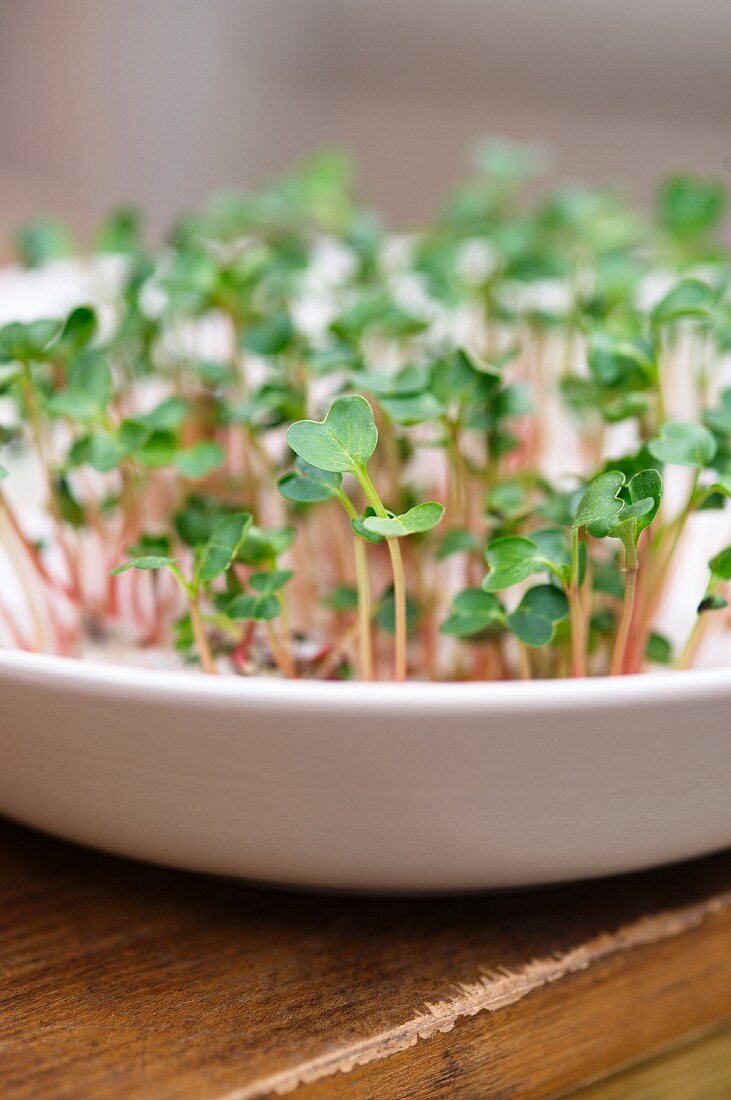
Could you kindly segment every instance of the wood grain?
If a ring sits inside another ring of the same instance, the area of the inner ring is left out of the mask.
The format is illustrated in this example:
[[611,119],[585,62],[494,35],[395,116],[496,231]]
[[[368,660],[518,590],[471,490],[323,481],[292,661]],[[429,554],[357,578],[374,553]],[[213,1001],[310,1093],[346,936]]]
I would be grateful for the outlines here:
[[731,1095],[731,1029],[726,1029],[696,1038],[676,1048],[616,1074],[611,1077],[571,1092],[571,1100],[676,1100],[728,1100]]
[[8,825],[0,825],[0,1095],[6,1100],[49,1098],[252,1100],[292,1089],[301,1100],[419,1097],[544,1097],[558,1094],[731,1017],[731,853],[641,875],[518,895],[422,901],[313,897],[258,890],[133,864],[74,848]]

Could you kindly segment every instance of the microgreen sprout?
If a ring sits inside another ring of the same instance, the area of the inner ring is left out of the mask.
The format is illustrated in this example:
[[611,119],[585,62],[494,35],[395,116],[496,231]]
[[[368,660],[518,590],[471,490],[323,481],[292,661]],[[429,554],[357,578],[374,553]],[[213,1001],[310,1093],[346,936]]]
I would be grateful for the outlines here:
[[[287,430],[287,441],[291,449],[314,468],[327,473],[353,475],[374,514],[363,517],[361,529],[356,516],[351,516],[357,534],[386,539],[391,562],[395,608],[395,680],[405,680],[407,672],[406,582],[402,556],[398,540],[405,536],[430,530],[441,521],[444,511],[442,504],[434,502],[418,505],[401,515],[395,516],[387,511],[367,471],[367,464],[375,450],[378,439],[378,431],[372,409],[366,399],[359,395],[339,397],[333,403],[323,421],[304,420],[295,423]],[[365,634],[365,623],[361,617],[360,631]],[[363,591],[361,601],[366,598]]]

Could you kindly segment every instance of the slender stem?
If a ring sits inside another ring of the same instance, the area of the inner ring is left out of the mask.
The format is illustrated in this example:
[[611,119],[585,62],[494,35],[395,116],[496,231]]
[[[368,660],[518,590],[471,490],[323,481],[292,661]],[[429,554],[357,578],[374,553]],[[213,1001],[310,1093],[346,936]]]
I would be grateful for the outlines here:
[[264,624],[273,657],[277,666],[284,676],[291,679],[296,677],[296,671],[293,660],[290,654],[286,651],[278,638],[271,621],[266,620]]
[[459,422],[445,417],[443,423],[448,439],[447,451],[449,463],[450,477],[450,499],[453,511],[459,523],[465,528],[469,528],[469,501],[466,464],[459,445]]
[[659,532],[653,545],[654,568],[647,586],[629,648],[630,665],[638,667],[642,659],[654,616],[661,602],[669,573],[672,566],[676,550],[683,534],[688,520],[698,504],[696,493],[700,471],[696,471],[688,496],[686,504],[675,519]]
[[318,667],[315,676],[316,679],[327,679],[337,667],[344,653],[356,638],[359,631],[359,625],[357,622],[350,626],[340,638],[335,643],[332,648],[324,657]]
[[402,557],[398,539],[390,538],[386,540],[391,560],[394,585],[395,628],[395,679],[400,682],[406,680],[407,668],[407,644],[406,595],[405,578]]
[[567,596],[569,604],[569,611],[571,634],[572,670],[574,677],[584,677],[586,673],[585,661],[586,645],[586,628],[584,610],[581,597],[579,578],[579,531],[575,529],[572,533],[572,545],[571,578]]
[[74,593],[65,585],[63,581],[54,577],[47,568],[38,547],[26,535],[7,497],[0,494],[0,514],[6,517],[9,525],[33,566],[39,577],[54,590],[62,594],[73,601]]
[[[406,680],[407,666],[407,633],[405,576],[400,546],[398,538],[387,538],[386,541],[390,557],[393,577],[395,621],[395,679],[400,682]],[[366,496],[377,515],[382,518],[387,518],[387,512],[365,468],[360,466],[356,472],[356,476]]]
[[708,629],[711,621],[710,613],[706,612],[697,616],[695,623],[679,656],[676,663],[676,669],[686,669],[690,667],[694,659]]
[[[371,631],[371,601],[366,549],[364,541],[353,531],[355,569],[358,604],[358,630],[360,675],[363,680],[370,681],[374,680],[374,670]],[[350,500],[344,492],[339,492],[337,496],[351,521],[357,517],[357,513]]]
[[636,546],[632,538],[629,534],[623,541],[625,556],[625,588],[623,602],[614,645],[609,673],[614,676],[623,674],[624,669],[625,657],[634,611],[637,584],[638,560]]
[[212,656],[200,610],[200,599],[198,591],[186,585],[186,591],[191,622],[193,633],[203,670],[206,674],[213,675],[218,673]]
[[289,671],[287,674],[292,678],[297,678],[295,662],[292,653],[291,635],[288,603],[286,594],[283,592],[279,592],[280,612],[280,620],[281,628],[280,632],[281,648],[285,665]]
[[373,658],[371,634],[371,619],[370,590],[366,552],[364,542],[354,533],[354,550],[358,604],[359,658],[361,678],[371,682],[374,678]]
[[1,532],[4,536],[2,541],[7,554],[13,566],[20,588],[24,595],[30,618],[33,634],[35,651],[43,652],[45,645],[45,634],[42,615],[36,599],[36,587],[26,571],[26,564],[16,552],[5,532]]
[[61,509],[57,488],[52,475],[52,461],[48,447],[29,363],[24,363],[23,390],[32,440],[41,466],[46,485],[49,511],[53,521],[58,544],[65,559],[75,597],[81,597],[81,586],[77,559],[69,546],[64,534]]

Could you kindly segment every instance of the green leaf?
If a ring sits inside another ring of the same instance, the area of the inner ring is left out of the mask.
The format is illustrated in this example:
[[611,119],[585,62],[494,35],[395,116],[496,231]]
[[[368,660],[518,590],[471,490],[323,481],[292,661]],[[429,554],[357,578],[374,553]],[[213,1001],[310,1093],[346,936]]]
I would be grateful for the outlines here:
[[226,571],[230,566],[243,542],[252,519],[250,513],[240,512],[225,517],[216,525],[209,539],[202,548],[196,570],[197,579],[203,583],[208,583]]
[[656,305],[651,313],[652,324],[657,327],[679,320],[690,318],[704,319],[709,317],[716,299],[716,293],[711,287],[697,279],[689,278],[682,280],[665,295]]
[[290,526],[265,529],[252,525],[248,530],[237,554],[237,560],[251,566],[272,563],[291,546],[294,540],[294,529]]
[[[377,604],[373,618],[374,623],[381,629],[392,635],[395,631],[395,604],[393,590],[390,586]],[[411,634],[416,626],[421,616],[421,608],[411,595],[407,593],[406,600],[406,616],[407,634]]]
[[65,476],[59,476],[56,480],[56,494],[61,517],[69,525],[78,529],[86,524],[86,515],[83,507],[73,493],[68,480]]
[[720,436],[731,438],[731,388],[726,388],[721,392],[719,406],[715,409],[704,410],[703,419],[706,426]]
[[21,365],[17,362],[4,362],[0,361],[0,396],[4,395],[10,391],[14,385],[23,376],[23,370]]
[[68,255],[73,251],[74,245],[72,236],[64,223],[53,217],[40,217],[20,228],[15,237],[14,244],[20,260],[25,266],[33,268]]
[[59,338],[59,349],[66,354],[77,353],[87,346],[97,334],[98,324],[95,310],[89,306],[80,306],[69,312]]
[[[640,500],[624,506],[624,508],[617,518],[614,525],[606,533],[613,534],[630,522],[639,521],[645,518],[652,512],[654,505],[652,498],[644,498]],[[596,524],[589,528],[590,532],[597,537],[604,537],[605,530],[602,524]]]
[[93,424],[103,418],[112,396],[112,378],[107,362],[100,356],[92,352],[74,356],[67,370],[67,387],[50,395],[46,400],[46,408],[51,415],[63,416],[75,422]]
[[192,447],[176,454],[174,463],[179,472],[187,479],[192,480],[203,478],[223,465],[225,458],[223,448],[218,444],[212,441],[200,441]]
[[662,425],[660,436],[648,442],[648,449],[651,455],[659,461],[664,463],[700,469],[707,467],[712,462],[717,450],[717,443],[711,431],[700,424],[678,420],[671,420]]
[[728,606],[728,601],[723,597],[716,593],[710,593],[702,599],[697,608],[698,614],[704,613],[708,611],[721,610]]
[[177,440],[175,433],[171,431],[156,430],[146,435],[136,447],[129,447],[130,452],[134,454],[136,461],[146,468],[153,469],[165,467],[174,462],[178,453]]
[[192,494],[174,517],[175,530],[182,541],[189,546],[199,546],[209,539],[215,527],[230,511],[213,497],[200,494]]
[[676,173],[664,180],[659,191],[658,200],[661,221],[673,234],[682,237],[705,233],[715,228],[721,221],[726,205],[726,189],[722,181],[695,176],[689,173]]
[[271,595],[278,591],[293,579],[294,573],[289,570],[272,570],[270,571],[252,574],[249,578],[249,585],[257,594],[264,595]]
[[[366,526],[366,520],[377,515],[372,507],[368,506],[361,516],[353,518],[351,522],[352,528],[355,533],[365,540],[371,543],[376,544],[383,540],[383,536],[369,530]],[[389,519],[391,515],[389,512]]]
[[548,644],[553,638],[556,625],[568,616],[568,601],[563,591],[552,585],[542,585],[528,589],[516,610],[507,616],[507,624],[514,635],[527,646],[537,647]]
[[541,558],[553,567],[553,572],[567,579],[571,561],[571,549],[566,532],[562,528],[547,527],[533,530],[530,534],[530,539],[537,547]]
[[476,551],[479,546],[478,540],[472,532],[464,528],[454,528],[446,533],[437,550],[435,555],[438,560],[443,560],[457,553],[467,553]]
[[648,385],[653,379],[656,368],[651,344],[647,341],[636,339],[618,339],[602,332],[595,332],[591,337],[589,346],[588,363],[592,375],[604,388],[622,385],[637,388]]
[[371,406],[360,394],[336,398],[324,420],[320,422],[308,420],[298,421],[287,430],[287,442],[293,451],[312,465],[323,471],[345,473],[364,468],[374,451],[378,440],[378,434]]
[[126,451],[120,445],[117,439],[110,435],[94,434],[77,441],[72,447],[69,453],[69,464],[74,466],[87,464],[102,474],[117,468]]
[[106,217],[95,234],[94,244],[97,251],[119,254],[126,254],[133,253],[139,249],[141,240],[142,224],[142,215],[139,209],[131,205],[124,205],[112,210]]
[[494,370],[463,349],[459,349],[438,362],[434,368],[432,382],[432,392],[443,406],[447,406],[454,401],[486,401],[500,387],[501,377],[499,372]]
[[411,426],[442,416],[446,411],[445,406],[436,399],[433,394],[427,392],[404,396],[381,398],[380,402],[381,406],[391,420],[400,425]]
[[0,364],[15,361],[26,363],[33,361],[42,361],[61,332],[61,322],[51,319],[41,319],[30,323],[11,322],[0,329]]
[[623,501],[617,497],[625,482],[625,475],[619,471],[611,470],[598,476],[590,483],[579,501],[572,527],[572,531],[582,527],[591,527],[609,530],[625,506]]
[[165,534],[156,534],[148,532],[142,532],[134,544],[127,547],[127,551],[133,558],[151,556],[168,556],[171,548],[171,540],[169,536]]
[[428,502],[416,505],[403,514],[387,518],[375,516],[367,517],[364,521],[364,528],[369,532],[386,538],[401,537],[430,530],[440,523],[445,511],[444,506],[437,502]]
[[673,648],[669,638],[654,631],[650,633],[645,649],[645,658],[650,661],[656,664],[669,665],[673,664]]
[[183,423],[188,415],[189,411],[187,402],[181,398],[173,396],[166,399],[149,411],[135,416],[134,421],[143,426],[150,432],[157,431],[174,431]]
[[490,628],[504,623],[505,615],[502,605],[495,595],[479,589],[465,589],[456,596],[452,604],[453,613],[440,626],[440,632],[448,636],[467,637],[481,633]]
[[522,536],[504,536],[491,541],[486,550],[486,560],[491,570],[482,582],[482,590],[489,593],[500,591],[524,580],[545,567],[545,563],[535,542]]
[[428,388],[430,380],[430,374],[427,368],[408,365],[392,374],[373,370],[356,370],[351,372],[350,377],[351,384],[358,389],[363,389],[380,398],[391,398],[412,396],[423,394]]
[[324,598],[322,602],[330,609],[337,612],[344,612],[355,611],[358,606],[358,596],[357,589],[348,585],[338,585],[331,590]]
[[249,324],[244,332],[243,345],[244,349],[260,356],[273,356],[281,353],[293,342],[295,331],[289,316],[282,312],[274,312],[254,323]]
[[[627,487],[628,493],[633,506],[643,505],[642,509],[637,511],[635,532],[637,538],[643,529],[649,526],[656,516],[662,500],[663,490],[663,484],[661,474],[656,470],[652,468],[640,471],[631,478]],[[648,508],[644,503],[649,499],[651,503]]]
[[227,606],[226,613],[231,619],[238,621],[248,620],[259,621],[270,621],[276,618],[281,612],[281,607],[278,597],[272,594],[258,595],[242,594],[234,598]]
[[721,582],[731,580],[731,545],[717,554],[709,563],[709,567],[712,577],[716,581]]
[[277,485],[280,492],[286,499],[295,503],[316,503],[337,497],[340,490],[342,479],[342,474],[321,470],[299,457],[295,463],[295,470],[285,474],[278,480]]
[[177,559],[174,557],[155,555],[147,555],[130,559],[130,560],[110,571],[110,575],[119,575],[131,569],[146,571],[161,570],[169,567],[175,564]]

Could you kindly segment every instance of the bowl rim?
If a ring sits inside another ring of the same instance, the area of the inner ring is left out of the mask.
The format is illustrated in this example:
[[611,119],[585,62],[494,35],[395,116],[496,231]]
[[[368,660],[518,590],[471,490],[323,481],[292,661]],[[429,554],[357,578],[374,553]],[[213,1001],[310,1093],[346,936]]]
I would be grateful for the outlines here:
[[437,682],[411,680],[404,683],[386,682],[285,680],[273,677],[214,677],[190,670],[154,669],[0,648],[0,682],[16,681],[35,688],[39,678],[53,688],[85,695],[118,696],[122,690],[141,700],[175,702],[201,706],[231,706],[237,702],[249,709],[270,709],[345,710],[354,707],[393,712],[516,711],[536,712],[579,707],[621,709],[631,705],[652,705],[706,700],[710,697],[731,699],[731,667],[646,672],[635,675],[519,681]]

